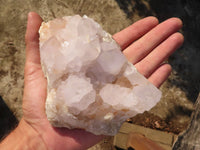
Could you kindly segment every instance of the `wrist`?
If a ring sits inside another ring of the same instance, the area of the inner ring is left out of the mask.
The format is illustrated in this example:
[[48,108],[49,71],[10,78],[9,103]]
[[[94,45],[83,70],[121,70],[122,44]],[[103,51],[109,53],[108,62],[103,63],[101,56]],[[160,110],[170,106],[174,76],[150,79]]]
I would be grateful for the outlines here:
[[13,149],[18,150],[47,150],[46,146],[42,139],[41,135],[36,132],[38,131],[36,131],[23,119],[22,118],[19,124],[16,129],[7,136],[0,144],[0,149],[9,150]]

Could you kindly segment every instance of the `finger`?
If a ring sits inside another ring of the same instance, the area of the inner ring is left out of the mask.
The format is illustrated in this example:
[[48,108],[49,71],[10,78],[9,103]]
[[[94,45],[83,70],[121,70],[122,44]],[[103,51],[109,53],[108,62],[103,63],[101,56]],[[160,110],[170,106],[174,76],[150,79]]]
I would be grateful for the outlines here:
[[27,62],[31,62],[36,64],[40,64],[39,49],[39,35],[38,31],[40,26],[42,22],[42,18],[36,13],[35,12],[31,12],[28,14],[28,18],[27,27],[25,38],[26,44],[26,60]]
[[137,41],[124,50],[124,53],[128,60],[134,64],[138,62],[151,52],[151,51],[163,41],[167,38],[172,34],[178,31],[182,26],[182,22],[180,19],[176,18],[172,18],[165,21],[157,26],[141,38]]
[[168,64],[164,64],[162,65],[158,68],[157,69],[148,79],[149,81],[157,87],[160,87],[165,80],[166,82],[166,80],[170,74],[172,69],[171,70],[171,66]]
[[32,12],[31,11],[28,15],[28,20],[26,33],[25,37],[26,43],[26,60],[24,74],[24,85],[23,106],[23,111],[25,119],[30,118],[39,118],[45,116],[44,107],[45,109],[46,89],[46,80],[43,73],[40,63],[39,46],[39,36],[38,32],[40,25],[42,21],[41,17],[36,13]]
[[132,43],[133,42],[145,34],[153,28],[158,24],[158,19],[154,17],[148,17],[146,18],[145,18],[141,20],[140,20],[133,24],[121,31],[113,35],[113,37],[118,44],[119,44],[122,49],[122,50]]
[[137,69],[138,67],[138,71],[146,77],[149,77],[153,71],[154,72],[160,65],[164,61],[177,49],[183,44],[184,39],[182,34],[178,33],[175,33],[172,35],[162,43],[156,48],[148,55],[142,60],[136,64],[135,65]]

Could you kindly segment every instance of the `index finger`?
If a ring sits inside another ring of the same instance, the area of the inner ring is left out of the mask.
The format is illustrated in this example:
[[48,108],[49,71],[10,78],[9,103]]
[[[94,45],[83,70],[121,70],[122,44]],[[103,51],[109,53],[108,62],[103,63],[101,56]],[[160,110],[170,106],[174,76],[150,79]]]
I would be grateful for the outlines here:
[[153,28],[158,25],[159,22],[157,18],[152,16],[140,20],[126,28],[119,32],[113,35],[114,40],[119,44],[122,49],[122,50],[126,48],[128,46],[133,42],[141,37]]

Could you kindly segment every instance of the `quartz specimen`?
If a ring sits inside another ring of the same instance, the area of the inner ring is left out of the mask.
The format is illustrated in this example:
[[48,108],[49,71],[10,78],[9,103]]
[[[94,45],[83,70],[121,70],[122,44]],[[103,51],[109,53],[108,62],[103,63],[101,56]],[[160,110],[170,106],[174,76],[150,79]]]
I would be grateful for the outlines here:
[[53,126],[72,128],[80,128],[98,135],[115,135],[123,122],[127,119],[135,115],[151,108],[160,100],[161,92],[144,77],[138,73],[135,67],[130,63],[126,59],[117,43],[112,39],[111,35],[104,31],[99,24],[86,16],[81,17],[78,15],[73,16],[67,16],[59,19],[55,19],[46,23],[43,22],[40,28],[40,52],[42,67],[48,82],[48,87],[46,105],[46,113],[49,120]]

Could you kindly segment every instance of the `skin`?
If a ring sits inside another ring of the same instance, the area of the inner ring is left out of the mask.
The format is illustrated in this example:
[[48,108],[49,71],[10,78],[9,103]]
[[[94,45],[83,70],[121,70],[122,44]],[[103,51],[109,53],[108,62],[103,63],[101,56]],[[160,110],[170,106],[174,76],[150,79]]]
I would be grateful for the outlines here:
[[[8,150],[13,149],[19,150],[33,149],[64,150],[68,149],[73,150],[87,149],[101,140],[104,136],[97,136],[82,130],[77,129],[71,130],[64,128],[56,128],[51,126],[47,119],[45,112],[45,106],[47,83],[42,70],[40,62],[39,45],[39,36],[38,31],[42,21],[42,18],[37,13],[31,12],[28,15],[27,29],[25,38],[26,44],[26,58],[24,78],[23,112],[23,116],[17,128],[2,141],[0,145],[0,149]],[[154,17],[147,17],[131,25],[125,29],[113,35],[113,37],[121,47],[125,56],[126,56],[128,60],[134,64],[140,73],[144,75],[151,83],[158,87],[165,81],[170,74],[171,70],[171,65],[163,63],[175,50],[181,46],[184,40],[183,35],[177,32],[182,26],[181,20],[177,18],[171,18],[159,24],[158,20]]]

